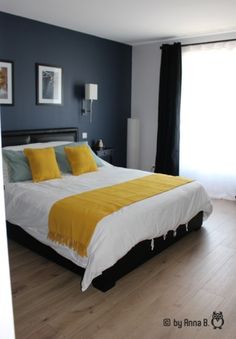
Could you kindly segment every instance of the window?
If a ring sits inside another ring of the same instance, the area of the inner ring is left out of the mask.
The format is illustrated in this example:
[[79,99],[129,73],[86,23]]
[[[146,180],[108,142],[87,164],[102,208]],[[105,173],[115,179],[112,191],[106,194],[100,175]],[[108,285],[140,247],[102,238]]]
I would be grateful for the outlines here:
[[184,47],[182,49],[182,87],[181,110],[180,137],[180,174],[186,176],[194,178],[203,184],[211,197],[218,198],[234,199],[236,195],[236,42],[226,42]]

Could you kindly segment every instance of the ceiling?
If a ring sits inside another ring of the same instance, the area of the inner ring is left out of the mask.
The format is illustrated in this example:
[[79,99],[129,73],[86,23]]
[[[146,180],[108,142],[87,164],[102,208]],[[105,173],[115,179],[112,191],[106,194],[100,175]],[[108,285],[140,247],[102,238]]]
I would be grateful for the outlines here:
[[236,31],[236,0],[117,0],[6,0],[0,0],[0,11],[6,12],[82,32],[117,41],[133,45],[136,44],[159,40],[165,40],[173,38],[180,38],[211,34],[225,33]]

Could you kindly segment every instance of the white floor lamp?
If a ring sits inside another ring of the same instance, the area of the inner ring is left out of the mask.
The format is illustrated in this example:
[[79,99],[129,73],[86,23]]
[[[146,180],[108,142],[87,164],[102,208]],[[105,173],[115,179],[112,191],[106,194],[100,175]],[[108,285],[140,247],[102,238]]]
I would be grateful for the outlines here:
[[140,149],[139,145],[140,129],[139,119],[133,118],[128,118],[127,127],[127,167],[130,168],[139,169],[139,153]]

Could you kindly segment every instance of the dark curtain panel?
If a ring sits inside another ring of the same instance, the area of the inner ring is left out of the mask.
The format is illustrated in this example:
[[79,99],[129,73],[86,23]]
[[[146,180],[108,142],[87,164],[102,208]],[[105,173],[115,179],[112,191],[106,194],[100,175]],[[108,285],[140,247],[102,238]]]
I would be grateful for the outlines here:
[[163,173],[173,175],[179,175],[179,158],[180,112],[181,86],[182,67],[181,54],[181,43],[176,43],[172,45],[162,45],[162,52],[160,76],[159,95],[158,120],[157,154],[156,157],[155,172]]

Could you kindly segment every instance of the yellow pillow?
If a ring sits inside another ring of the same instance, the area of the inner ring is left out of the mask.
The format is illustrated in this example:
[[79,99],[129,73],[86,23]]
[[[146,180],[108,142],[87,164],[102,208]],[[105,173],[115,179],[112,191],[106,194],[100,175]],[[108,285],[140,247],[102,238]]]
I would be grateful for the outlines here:
[[27,158],[28,159],[32,175],[33,181],[37,182],[50,179],[58,178],[62,177],[56,160],[55,151],[53,148],[34,149],[26,148],[25,150],[24,148],[24,153]]
[[97,169],[97,165],[89,148],[87,145],[78,145],[80,146],[70,147],[65,147],[65,152],[70,164],[72,171],[73,175],[79,175],[88,172],[96,171]]

